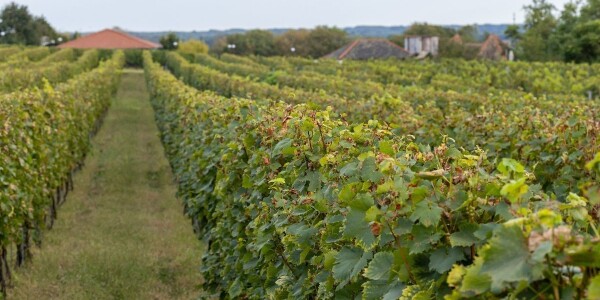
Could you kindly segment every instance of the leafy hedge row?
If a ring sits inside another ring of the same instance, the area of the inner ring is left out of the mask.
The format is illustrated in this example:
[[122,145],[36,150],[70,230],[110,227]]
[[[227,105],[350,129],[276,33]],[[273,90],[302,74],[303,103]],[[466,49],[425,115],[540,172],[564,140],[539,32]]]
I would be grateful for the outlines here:
[[41,60],[37,62],[36,63],[36,64],[41,65],[52,63],[61,62],[70,62],[76,60],[79,55],[81,50],[77,50],[72,48],[64,48],[66,49],[61,49],[47,56]]
[[117,52],[113,58],[91,71],[80,75],[54,88],[47,82],[41,90],[36,88],[13,93],[0,95],[0,191],[0,268],[0,282],[3,291],[10,276],[8,248],[16,244],[16,265],[21,265],[30,255],[30,241],[40,242],[40,230],[47,226],[51,226],[56,214],[57,207],[64,199],[71,186],[71,173],[79,167],[90,146],[90,135],[94,133],[116,89],[124,59],[123,53]]
[[553,98],[542,97],[538,98],[518,92],[493,95],[466,94],[418,88],[406,89],[402,98],[378,97],[354,101],[330,94],[286,87],[279,88],[237,76],[228,76],[208,67],[189,63],[176,54],[167,54],[167,66],[187,83],[202,90],[211,90],[228,97],[235,96],[262,100],[275,99],[297,104],[305,102],[316,104],[323,109],[330,106],[347,120],[354,122],[366,122],[373,118],[390,125],[395,133],[413,135],[420,144],[440,144],[446,136],[455,140],[457,144],[469,150],[484,148],[492,160],[508,157],[524,162],[535,174],[542,189],[564,200],[571,191],[578,191],[580,186],[588,177],[583,167],[600,149],[598,142],[600,103],[566,96]]
[[[368,78],[373,75],[366,70],[358,73],[365,74],[367,78],[355,79],[350,79],[346,76],[338,76],[303,70],[297,71],[287,71],[283,62],[281,68],[267,69],[263,66],[253,67],[257,64],[246,65],[238,63],[226,63],[208,55],[197,55],[192,59],[196,62],[228,74],[254,78],[271,84],[299,89],[316,91],[323,90],[329,94],[345,97],[356,100],[368,99],[374,97],[392,96],[398,98],[406,98],[417,92],[431,99],[432,93],[437,97],[444,97],[457,91],[465,97],[474,97],[487,100],[488,95],[509,94],[514,98],[522,98],[532,95],[523,92],[519,89],[484,89],[485,84],[473,83],[469,78],[479,76],[467,71],[456,75],[451,75],[438,72],[441,78],[431,78],[417,85],[413,82],[405,82],[398,84],[384,84]],[[582,78],[575,83],[586,83],[585,91],[592,90],[596,96],[600,77],[600,64],[595,68],[590,66],[588,71],[582,71],[589,68],[581,67]],[[551,99],[562,101],[569,99],[581,100],[585,99],[583,91],[571,92],[559,89],[560,93],[549,90],[542,90],[539,94]],[[420,78],[426,76],[427,72],[419,73],[421,68],[411,69],[411,63],[407,62],[405,68],[410,70],[412,78]],[[372,62],[348,62],[348,64],[367,65]],[[437,70],[443,66],[429,65],[432,69]],[[230,56],[223,56],[229,59]]]
[[10,55],[6,61],[0,64],[0,68],[24,66],[33,62],[39,61],[49,55],[53,52],[49,47],[33,47],[31,48],[27,48],[15,54]]
[[3,46],[5,47],[0,47],[0,63],[3,62],[4,62],[12,55],[17,53],[21,51],[21,48],[18,46]]
[[63,49],[47,57],[43,60],[27,66],[17,67],[11,67],[0,71],[0,92],[9,92],[34,87],[41,87],[45,80],[53,84],[65,81],[70,78],[82,72],[84,72],[96,67],[100,60],[98,50],[87,50],[74,62],[70,61],[76,57],[76,52],[72,49]]
[[[558,202],[533,185],[532,175],[513,159],[501,159],[495,169],[482,151],[466,152],[448,140],[434,147],[413,143],[412,137],[393,134],[392,128],[378,121],[351,124],[345,121],[333,110],[314,109],[309,106],[221,97],[211,92],[200,92],[185,85],[152,61],[150,54],[144,55],[146,76],[166,151],[179,182],[179,193],[199,235],[208,245],[202,267],[206,288],[216,296],[224,298],[297,298],[429,299],[433,297],[546,297],[575,295],[597,297],[600,278],[595,276],[600,266],[597,228],[598,214],[591,208],[600,203],[597,186],[587,188],[589,199],[571,193],[564,202]],[[598,180],[600,160],[600,154],[588,166],[592,184]]]
[[[432,87],[443,90],[489,92],[495,90],[522,90],[536,95],[553,94],[572,94],[585,95],[589,89],[599,96],[598,84],[600,79],[600,65],[553,63],[469,61],[457,59],[451,59],[431,61],[419,61],[377,60],[368,62],[347,60],[342,63],[332,60],[314,60],[296,57],[291,58],[277,57],[253,57],[254,61],[269,67],[273,70],[284,70],[289,73],[298,74],[308,71],[337,76],[348,79],[363,81],[369,80],[386,84],[396,84],[405,86],[414,85]],[[222,59],[228,62],[239,63],[243,62],[232,55],[223,55]]]

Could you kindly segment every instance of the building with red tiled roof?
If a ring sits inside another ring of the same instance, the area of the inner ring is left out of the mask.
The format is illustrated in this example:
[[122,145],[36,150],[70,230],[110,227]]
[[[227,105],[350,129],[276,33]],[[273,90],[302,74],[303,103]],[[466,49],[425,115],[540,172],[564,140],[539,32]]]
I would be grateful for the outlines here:
[[87,35],[71,41],[59,45],[58,48],[67,48],[90,49],[153,49],[160,48],[161,45],[133,36],[121,31],[112,29],[106,29],[101,31]]
[[508,58],[509,54],[509,46],[505,43],[496,35],[490,34],[484,43],[482,44],[478,54],[479,59],[480,58],[494,60],[503,60]]
[[358,39],[343,47],[325,56],[325,58],[334,58],[338,60],[349,59],[356,59],[360,60],[373,59],[380,59],[395,58],[402,59],[407,57],[408,53],[401,47],[393,43],[386,39]]
[[450,40],[451,43],[462,44],[463,44],[463,40],[461,36],[458,33],[454,35]]

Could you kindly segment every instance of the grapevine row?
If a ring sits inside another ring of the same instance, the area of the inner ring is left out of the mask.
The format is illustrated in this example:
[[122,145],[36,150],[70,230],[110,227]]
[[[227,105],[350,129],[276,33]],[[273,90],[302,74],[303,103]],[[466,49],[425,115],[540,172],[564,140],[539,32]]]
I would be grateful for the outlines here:
[[0,190],[0,236],[0,283],[3,292],[11,276],[8,254],[10,247],[16,245],[16,256],[14,260],[18,267],[31,257],[31,242],[41,243],[41,230],[47,226],[51,227],[57,214],[57,207],[65,200],[66,194],[72,187],[71,176],[74,171],[79,168],[90,146],[90,135],[96,131],[116,89],[121,68],[124,62],[123,52],[116,52],[113,58],[103,63],[97,68],[54,87],[46,83],[42,89],[29,89],[0,96]]
[[63,82],[76,75],[96,67],[100,60],[98,49],[85,51],[75,62],[70,61],[76,58],[76,53],[71,49],[65,49],[57,52],[40,61],[27,66],[12,67],[0,70],[0,92],[10,92],[26,88],[41,87],[45,80],[52,84]]
[[[600,202],[595,184],[600,171],[600,155],[586,165],[591,179],[585,190],[588,198],[572,193],[561,203],[534,186],[533,175],[513,159],[500,159],[495,163],[487,159],[484,151],[465,151],[447,139],[433,147],[414,142],[412,137],[394,134],[392,126],[373,120],[363,123],[347,123],[335,110],[314,108],[309,105],[225,97],[209,92],[201,92],[185,85],[152,61],[150,54],[144,53],[145,71],[163,142],[179,184],[179,193],[199,235],[207,244],[202,269],[206,286],[214,296],[234,298],[301,298],[426,299],[446,296],[454,298],[479,296],[485,298],[553,296],[556,291],[594,297],[600,280],[596,275],[600,264],[595,258],[599,254],[597,226],[598,217],[592,208]],[[217,83],[223,74],[206,71],[201,79],[186,73],[192,80]],[[184,73],[194,69],[183,67]]]
[[583,99],[534,97],[517,94],[480,95],[438,91],[416,88],[407,90],[400,99],[391,97],[373,98],[352,101],[332,94],[307,91],[300,89],[280,88],[248,79],[225,74],[201,65],[191,64],[176,54],[168,54],[167,66],[187,83],[202,90],[211,90],[226,96],[249,97],[255,99],[276,99],[294,103],[311,102],[322,108],[331,107],[351,122],[365,122],[372,118],[391,125],[395,133],[414,135],[417,142],[425,144],[439,144],[446,135],[455,140],[457,144],[471,151],[483,146],[492,159],[510,157],[523,162],[532,169],[538,179],[541,188],[563,199],[568,195],[568,191],[578,191],[579,186],[588,176],[583,167],[600,149],[598,141],[600,104]]

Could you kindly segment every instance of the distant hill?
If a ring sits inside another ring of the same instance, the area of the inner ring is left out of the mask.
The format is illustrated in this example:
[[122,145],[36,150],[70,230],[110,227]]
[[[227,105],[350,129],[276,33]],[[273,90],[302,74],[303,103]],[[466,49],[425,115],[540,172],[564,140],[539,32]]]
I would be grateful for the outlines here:
[[[350,36],[357,37],[388,37],[392,35],[400,35],[410,26],[356,26],[354,27],[347,27],[343,28]],[[210,45],[220,37],[233,34],[246,32],[248,30],[242,29],[230,29],[228,30],[191,31],[174,31],[182,40],[195,39],[203,40]],[[476,25],[482,37],[486,32],[498,35],[504,39],[504,32],[508,24],[484,24],[482,25]],[[166,30],[161,32],[128,32],[131,34],[151,41],[158,42],[160,38],[168,33]],[[277,35],[284,33],[291,29],[283,28],[267,29]],[[462,25],[444,25],[442,26],[456,29],[462,27]]]

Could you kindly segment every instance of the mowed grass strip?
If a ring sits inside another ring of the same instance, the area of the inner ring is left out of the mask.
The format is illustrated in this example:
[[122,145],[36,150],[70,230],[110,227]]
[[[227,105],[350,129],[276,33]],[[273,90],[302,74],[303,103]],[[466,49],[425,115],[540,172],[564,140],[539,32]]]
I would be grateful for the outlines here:
[[53,229],[46,232],[42,248],[35,253],[33,262],[14,274],[14,288],[9,290],[8,299],[193,299],[199,295],[202,281],[199,270],[202,250],[189,222],[183,214],[181,204],[175,197],[176,187],[159,138],[142,71],[127,69],[122,78],[122,83],[102,128],[94,140],[94,147],[83,168],[74,178],[75,190],[68,195],[67,202],[58,210],[58,219]]

